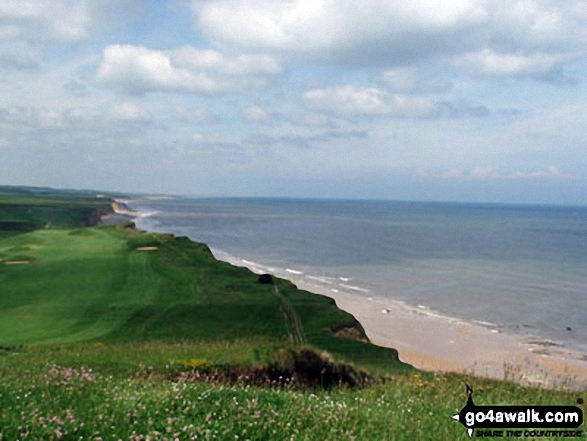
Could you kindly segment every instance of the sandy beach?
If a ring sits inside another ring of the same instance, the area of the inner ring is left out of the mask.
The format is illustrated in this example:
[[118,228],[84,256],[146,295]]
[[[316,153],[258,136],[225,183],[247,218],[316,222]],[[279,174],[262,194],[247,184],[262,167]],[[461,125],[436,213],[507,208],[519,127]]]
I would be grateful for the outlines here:
[[[526,338],[518,335],[504,333],[496,329],[445,317],[435,316],[379,299],[370,299],[350,294],[329,292],[324,294],[334,299],[339,307],[355,316],[363,326],[370,340],[378,345],[397,349],[401,360],[421,369],[429,371],[470,373],[481,376],[500,379],[507,379],[524,384],[554,388],[584,389],[587,385],[587,356],[554,346],[552,342]],[[316,287],[304,286],[310,290]]]

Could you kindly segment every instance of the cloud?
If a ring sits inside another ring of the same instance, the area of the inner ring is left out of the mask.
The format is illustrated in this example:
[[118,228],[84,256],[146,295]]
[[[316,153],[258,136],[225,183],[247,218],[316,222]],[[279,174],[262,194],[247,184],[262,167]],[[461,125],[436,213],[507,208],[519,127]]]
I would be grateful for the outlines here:
[[290,145],[303,148],[311,146],[316,143],[329,142],[327,141],[346,139],[365,139],[369,137],[368,132],[361,130],[347,130],[343,131],[337,130],[330,130],[310,135],[279,135],[257,134],[246,137],[243,141],[243,145],[261,145],[265,146],[282,145]]
[[209,142],[207,137],[199,132],[194,132],[191,136],[191,142],[196,145],[204,145],[208,143]]
[[37,119],[40,127],[46,129],[59,129],[64,127],[66,123],[65,123],[62,112],[53,110],[41,109],[37,112]]
[[43,108],[38,108],[30,106],[12,106],[8,107],[0,108],[0,128],[6,133],[12,131],[27,131],[32,128],[40,128],[43,120],[46,127],[49,120],[48,114],[53,114],[56,112]]
[[110,110],[109,114],[113,119],[118,120],[133,122],[146,122],[150,121],[152,117],[150,113],[145,109],[141,107],[134,103],[128,102],[122,102],[114,105]]
[[164,51],[150,49],[142,46],[122,45],[111,45],[105,48],[96,75],[97,82],[125,92],[137,94],[154,91],[172,91],[177,92],[211,94],[232,90],[244,90],[264,84],[267,76],[281,72],[280,64],[272,57],[256,55],[241,55],[234,57],[228,57],[215,50],[202,50],[187,46],[176,50]]
[[563,57],[558,54],[537,53],[527,54],[517,54],[499,53],[486,48],[478,52],[465,54],[454,61],[455,65],[463,69],[476,76],[493,76],[497,77],[516,76],[528,76],[552,72],[553,69],[563,61]]
[[327,127],[332,125],[333,123],[330,117],[326,116],[326,115],[314,113],[305,114],[298,117],[293,120],[293,122],[301,126],[308,127]]
[[213,121],[215,119],[208,110],[204,109],[186,109],[180,106],[175,108],[175,116],[178,121],[186,123],[207,124]]
[[208,71],[219,72],[227,75],[238,76],[255,75],[259,74],[264,75],[272,75],[281,73],[281,67],[275,58],[263,55],[240,55],[232,57],[228,57],[215,50],[207,49],[197,49],[190,46],[185,46],[174,51],[169,51],[173,64],[181,68],[185,68],[192,71]]
[[452,87],[451,81],[443,78],[432,76],[429,73],[426,75],[421,74],[415,66],[409,66],[407,67],[399,67],[384,70],[379,76],[380,84],[388,91],[402,93],[444,93],[450,91]]
[[110,85],[118,89],[132,93],[143,93],[148,91],[165,90],[207,93],[216,92],[219,87],[214,80],[202,72],[194,72],[173,66],[169,55],[162,51],[152,50],[145,47],[125,45],[111,45],[104,49],[103,56],[96,77],[98,82]]
[[0,67],[27,68],[36,67],[46,51],[47,45],[76,45],[83,41],[88,40],[94,32],[108,28],[116,27],[116,24],[125,22],[137,16],[142,7],[139,0],[102,0],[98,2],[81,0],[3,0],[0,4]]
[[9,39],[17,39],[30,42],[47,42],[76,43],[89,37],[91,32],[101,27],[110,26],[117,22],[123,22],[141,10],[140,0],[102,0],[98,2],[81,0],[9,0],[3,0],[0,4],[0,40]]
[[390,91],[399,92],[406,92],[414,90],[417,86],[418,83],[417,78],[417,69],[414,67],[404,67],[400,68],[396,68],[387,70],[381,74],[381,79]]
[[325,111],[329,113],[341,116],[383,116],[403,118],[451,118],[474,117],[484,117],[490,114],[490,110],[483,106],[466,104],[454,104],[447,102],[434,102],[426,97],[403,94],[391,93],[386,90],[375,88],[364,88],[351,85],[346,85],[320,89],[313,89],[304,93],[303,98],[305,105],[311,109]]
[[408,3],[400,2],[383,2],[361,3],[348,0],[337,1],[331,0],[276,0],[259,0],[248,2],[233,0],[209,0],[192,2],[199,27],[215,41],[243,48],[264,49],[300,53],[319,58],[331,58],[339,61],[368,59],[372,62],[382,56],[394,56],[404,58],[411,58],[419,53],[431,53],[427,47],[440,34],[451,34],[462,25],[467,25],[482,18],[471,2],[461,0],[447,3],[435,2],[413,1]]
[[479,105],[463,102],[455,104],[446,101],[436,102],[436,108],[434,113],[432,116],[443,118],[481,118],[488,117],[493,113],[490,109],[482,105]]
[[521,180],[544,179],[577,180],[576,176],[562,172],[558,167],[552,165],[542,169],[524,170],[507,171],[488,166],[477,166],[467,170],[465,169],[454,168],[439,172],[434,172],[420,171],[417,173],[420,177],[450,179],[463,179],[486,180]]
[[434,110],[434,105],[426,99],[390,93],[376,88],[361,88],[349,85],[319,89],[315,89],[305,92],[303,96],[304,103],[310,108],[329,112],[340,115],[353,116],[381,116],[414,117],[428,115]]
[[[10,43],[0,46],[0,66],[4,67],[19,68],[30,68],[34,67],[38,64],[39,52],[35,47],[26,42],[16,41]],[[2,39],[0,37],[0,44],[2,43]]]
[[0,3],[0,17],[2,24],[0,35],[4,38],[20,38],[28,41],[51,40],[65,42],[76,42],[88,36],[87,27],[90,19],[83,1],[69,2],[65,0],[57,0],[49,2],[41,0],[20,1],[16,0],[5,0]]
[[555,2],[544,0],[455,0],[448,2],[440,0],[413,0],[409,2],[380,1],[360,2],[349,0],[256,0],[245,2],[238,0],[192,0],[192,6],[198,28],[217,44],[249,50],[258,50],[301,55],[315,60],[362,66],[405,66],[421,60],[458,56],[490,50],[503,56],[530,53],[562,56],[585,50],[585,13],[580,1]]
[[101,134],[129,129],[134,130],[139,126],[152,123],[153,118],[150,112],[136,103],[123,101],[106,107],[81,107],[55,108],[27,106],[16,106],[0,108],[0,130],[5,134],[15,134],[44,137],[49,131],[62,133],[65,137],[69,134],[76,136],[82,133],[91,133],[99,139]]
[[49,2],[41,0],[20,1],[16,0],[5,0],[0,3],[0,66],[12,68],[31,68],[37,66],[42,54],[38,47],[44,43],[74,44],[88,37],[88,26],[89,18],[81,2],[68,2],[64,0],[57,0]]
[[528,172],[526,171],[517,171],[510,175],[510,177],[519,179],[538,178],[571,178],[572,176],[562,173],[556,166],[551,166],[546,169],[542,170],[536,170]]
[[264,109],[256,105],[246,107],[242,112],[242,115],[245,121],[250,122],[260,123],[269,121],[269,115]]

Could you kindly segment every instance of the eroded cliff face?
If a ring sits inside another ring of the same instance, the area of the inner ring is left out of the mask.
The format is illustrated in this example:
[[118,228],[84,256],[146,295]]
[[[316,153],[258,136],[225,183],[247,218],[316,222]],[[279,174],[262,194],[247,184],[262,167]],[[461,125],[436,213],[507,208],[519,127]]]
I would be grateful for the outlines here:
[[116,213],[115,208],[113,207],[115,203],[99,207],[91,212],[88,217],[87,222],[88,226],[94,226],[102,222],[104,218],[111,215]]

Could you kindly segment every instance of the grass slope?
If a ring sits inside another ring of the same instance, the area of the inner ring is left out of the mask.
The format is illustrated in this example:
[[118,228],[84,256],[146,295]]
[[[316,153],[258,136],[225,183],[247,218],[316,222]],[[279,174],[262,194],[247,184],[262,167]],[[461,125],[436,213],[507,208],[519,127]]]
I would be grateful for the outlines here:
[[[186,375],[178,378],[169,374],[182,369],[195,353],[208,358],[223,357],[229,363],[243,363],[242,340],[232,343],[165,343],[157,342],[44,346],[5,356],[0,369],[0,441],[49,439],[88,440],[258,440],[463,440],[468,439],[464,428],[449,417],[461,410],[466,401],[465,384],[473,384],[476,403],[493,405],[532,404],[574,405],[581,394],[526,388],[514,384],[453,374],[403,373],[389,376],[388,382],[351,390],[344,388],[307,391],[282,387],[261,387],[191,380],[189,369],[184,368]],[[562,439],[557,437],[522,437],[513,439]],[[146,363],[137,367],[136,360]],[[564,437],[569,440],[584,437]]]

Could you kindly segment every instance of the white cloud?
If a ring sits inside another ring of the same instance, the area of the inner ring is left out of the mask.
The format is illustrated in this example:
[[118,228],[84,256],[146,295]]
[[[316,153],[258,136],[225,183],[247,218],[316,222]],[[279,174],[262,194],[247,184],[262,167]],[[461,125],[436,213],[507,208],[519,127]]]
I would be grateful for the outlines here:
[[567,178],[571,176],[563,174],[556,166],[551,166],[543,170],[525,171],[517,171],[510,175],[513,178],[523,179],[530,178]]
[[258,123],[265,122],[269,121],[269,116],[267,112],[261,107],[256,105],[246,107],[242,112],[242,115],[245,121]]
[[62,113],[54,110],[40,109],[38,112],[37,117],[41,128],[46,128],[50,129],[53,128],[62,128],[65,124],[65,122]]
[[332,125],[331,118],[325,115],[321,114],[312,113],[310,114],[306,114],[302,115],[294,120],[297,124],[308,127],[326,127]]
[[227,75],[237,76],[254,75],[272,75],[281,73],[281,67],[275,58],[263,55],[240,55],[233,57],[228,57],[215,50],[207,49],[197,49],[190,46],[186,46],[174,51],[169,51],[170,57],[173,64],[179,68],[185,68],[191,71],[203,71],[218,72]]
[[152,116],[146,109],[142,108],[136,104],[131,102],[122,102],[114,105],[110,110],[110,115],[113,119],[132,122],[145,122],[151,120]]
[[494,168],[487,166],[477,166],[472,169],[469,174],[470,177],[483,179],[484,178],[493,178],[500,177],[500,175]]
[[[5,44],[0,47],[0,66],[4,66],[20,68],[28,68],[33,67],[37,64],[39,56],[39,51],[32,45],[26,42],[15,41],[10,44]],[[2,42],[2,37],[0,37],[0,45]]]
[[389,113],[389,108],[386,102],[387,97],[385,92],[379,90],[374,88],[357,88],[350,85],[335,87],[324,89],[315,89],[305,92],[303,97],[304,101],[308,107],[332,112],[342,114],[353,114],[381,115]]
[[58,110],[41,107],[25,106],[12,106],[10,107],[0,108],[0,128],[6,132],[17,130],[27,131],[32,129],[45,128],[54,128],[63,126],[63,120],[61,114]]
[[321,89],[308,90],[303,96],[304,103],[311,108],[325,111],[340,115],[355,116],[362,115],[408,117],[416,117],[430,115],[436,110],[436,106],[426,99],[398,94],[392,94],[376,88],[361,88],[350,85]]
[[173,90],[207,92],[213,92],[216,86],[212,80],[201,74],[193,74],[185,69],[180,69],[172,66],[169,55],[161,51],[152,50],[145,47],[125,45],[111,45],[104,49],[103,56],[96,77],[99,82],[109,84],[126,91],[138,93],[154,90]]
[[0,18],[3,24],[0,33],[3,37],[20,38],[27,40],[54,40],[68,42],[75,42],[87,37],[87,29],[90,18],[82,1],[71,2],[64,0],[56,0],[49,2],[42,0],[29,0],[25,1],[15,0],[5,0],[0,3]]
[[139,0],[100,0],[99,2],[83,0],[1,0],[0,5],[0,65],[6,67],[28,68],[36,66],[46,50],[47,44],[64,45],[75,45],[89,38],[98,29],[110,28],[135,16],[141,8]]
[[208,141],[207,137],[204,135],[198,132],[196,132],[192,134],[191,139],[192,142],[197,145],[203,145],[207,143]]
[[482,76],[524,76],[536,74],[543,74],[549,72],[559,63],[564,59],[561,55],[556,55],[543,53],[523,54],[514,54],[500,53],[487,49],[478,52],[466,54],[455,60],[455,65],[466,70],[472,74]]
[[505,55],[523,52],[553,54],[572,54],[585,49],[585,14],[580,1],[553,2],[545,0],[454,0],[449,2],[440,0],[384,1],[360,2],[352,0],[257,0],[245,2],[238,0],[192,0],[192,6],[198,27],[217,43],[248,50],[266,50],[304,55],[319,60],[366,66],[381,65],[393,66],[406,65],[418,60],[441,56],[456,56],[488,49]]
[[175,109],[175,115],[178,120],[185,123],[192,123],[203,124],[211,122],[212,117],[209,111],[204,109],[186,109],[180,106]]
[[416,174],[419,176],[429,178],[456,179],[493,180],[520,180],[543,179],[577,180],[577,178],[571,174],[562,172],[558,167],[552,165],[541,169],[519,170],[509,171],[489,166],[477,166],[467,170],[466,169],[454,168],[439,172],[429,172],[421,170]]
[[463,172],[460,169],[456,168],[452,168],[454,169],[450,169],[443,173],[442,172],[442,177],[450,178],[454,178],[461,177]]
[[545,0],[502,0],[487,3],[487,7],[491,12],[489,23],[490,36],[494,49],[498,51],[513,51],[520,49],[537,52],[541,51],[554,52],[560,51],[564,52],[584,48],[585,42],[585,14],[578,8],[583,2],[579,0],[556,2]]
[[453,86],[451,80],[438,76],[438,73],[433,73],[429,72],[423,73],[419,72],[418,68],[414,66],[409,66],[405,67],[398,67],[387,69],[380,73],[379,78],[382,87],[391,92],[406,93],[444,93],[450,91]]
[[219,41],[243,47],[265,48],[306,52],[312,52],[332,49],[337,50],[362,41],[369,42],[378,42],[395,37],[404,37],[406,32],[413,28],[426,29],[433,33],[438,30],[458,26],[460,22],[466,22],[478,15],[473,4],[467,0],[453,1],[448,3],[439,1],[385,2],[362,3],[348,0],[260,0],[249,2],[234,0],[215,0],[213,1],[193,1],[193,7],[200,27],[211,36]]
[[414,67],[406,67],[402,68],[396,68],[387,70],[381,74],[381,79],[389,90],[399,92],[407,92],[415,89],[417,85],[417,69]]
[[87,131],[98,132],[113,125],[114,121],[118,127],[131,126],[137,123],[150,123],[154,118],[147,109],[134,102],[123,101],[105,106],[78,106],[65,108],[57,107],[32,106],[0,108],[0,130],[4,133],[25,133],[29,134],[44,133],[48,130],[61,130],[63,134]]
[[217,51],[196,49],[188,46],[176,50],[166,51],[155,50],[140,46],[124,45],[111,45],[105,48],[96,76],[98,82],[112,86],[120,90],[132,93],[142,93],[150,91],[169,91],[210,94],[231,90],[239,90],[262,85],[267,75],[272,75],[280,72],[280,67],[276,60],[270,57],[254,55],[242,55],[235,57],[228,57]]
[[41,0],[30,0],[26,1],[12,0],[3,0],[0,4],[0,66],[5,67],[28,68],[36,66],[42,54],[38,46],[46,42],[74,44],[88,37],[88,26],[89,18],[84,9],[82,2],[68,2],[64,0],[57,0],[49,2]]
[[141,8],[140,0],[102,0],[98,1],[76,0],[1,0],[0,5],[0,40],[8,38],[19,38],[26,41],[52,41],[69,43],[78,42],[88,37],[92,31],[99,27],[110,26],[116,22],[125,21],[137,13]]
[[94,119],[99,117],[103,114],[97,109],[89,107],[84,107],[78,106],[80,107],[73,107],[69,109],[65,112],[68,119],[77,120],[77,121],[84,120]]

